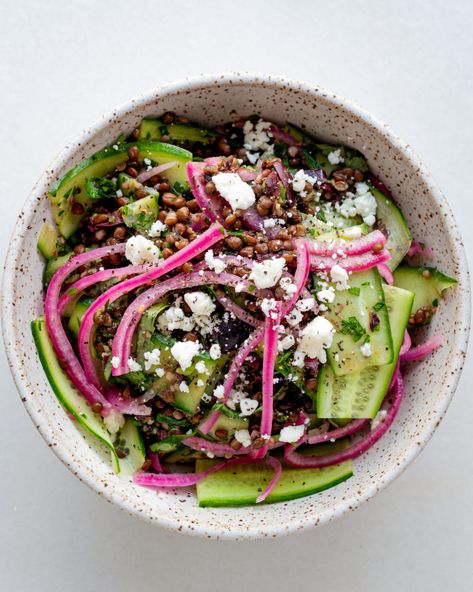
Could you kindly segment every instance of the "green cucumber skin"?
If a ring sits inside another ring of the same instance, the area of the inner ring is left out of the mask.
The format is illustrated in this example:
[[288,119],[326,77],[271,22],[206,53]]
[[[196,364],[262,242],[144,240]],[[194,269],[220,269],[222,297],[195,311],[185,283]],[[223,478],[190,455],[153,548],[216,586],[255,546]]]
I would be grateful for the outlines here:
[[128,417],[124,425],[119,432],[115,441],[115,445],[128,452],[125,458],[119,459],[120,473],[125,476],[130,476],[136,473],[142,467],[146,457],[145,447],[136,423],[132,418]]
[[[253,465],[239,465],[222,470],[207,477],[196,486],[199,507],[237,507],[254,505],[257,497],[266,487],[273,474],[272,469]],[[296,469],[284,468],[280,481],[266,499],[263,504],[287,501],[318,493],[335,486],[351,477],[353,473],[352,461],[346,461],[338,465],[321,469]],[[196,472],[203,470],[213,465],[215,461],[203,460],[196,460]],[[246,479],[250,479],[250,484]]]
[[[394,359],[391,364],[383,366],[377,366],[366,368],[362,372],[336,378],[328,364],[323,366],[319,375],[317,398],[317,414],[319,418],[335,419],[356,418],[374,418],[381,405],[394,372],[400,349],[411,312],[412,303],[414,299],[412,292],[387,285],[383,287],[386,295],[386,304],[390,315],[393,341]],[[370,381],[366,405],[357,412],[353,410],[354,402],[353,397],[358,384],[364,380]],[[346,400],[338,405],[338,412],[333,406],[334,390],[344,391]]]
[[145,141],[160,141],[162,135],[161,128],[166,128],[171,141],[181,143],[188,143],[199,142],[202,144],[210,144],[216,139],[217,134],[207,129],[193,125],[176,123],[166,125],[160,119],[144,118],[140,125],[140,140]]
[[72,252],[48,260],[45,265],[43,272],[43,285],[46,289],[53,276],[73,255]]
[[57,256],[57,240],[58,236],[56,228],[47,222],[45,222],[42,227],[38,236],[37,247],[41,254],[48,260],[52,259]]
[[104,426],[101,418],[93,412],[85,399],[73,386],[60,366],[51,343],[46,327],[44,319],[41,318],[31,322],[31,329],[40,360],[51,387],[61,405],[76,419],[78,423],[110,449],[115,472],[120,473],[120,464],[110,435]]
[[376,213],[377,223],[381,230],[385,231],[388,236],[386,246],[392,257],[385,263],[393,272],[405,257],[408,251],[412,241],[412,237],[403,213],[391,200],[378,189],[370,185],[370,193],[375,197],[377,204],[377,211]]
[[[435,268],[431,267],[411,267],[403,265],[398,267],[394,273],[394,284],[399,287],[410,290],[415,294],[412,310],[413,315],[420,309],[430,307],[437,308],[438,303],[434,302],[441,299],[444,290],[457,284],[457,280],[446,275]],[[423,276],[423,271],[428,271],[430,275],[427,278]],[[431,320],[432,316],[427,318],[426,323],[427,325]]]
[[160,142],[138,142],[136,145],[139,151],[139,161],[142,162],[144,158],[148,158],[160,164],[174,161],[178,162],[174,167],[170,168],[163,173],[168,180],[171,186],[176,183],[184,184],[188,182],[186,167],[186,163],[192,160],[192,153],[184,149],[174,145]]
[[[375,331],[371,331],[369,327],[371,313],[375,304],[384,302],[384,293],[379,272],[374,268],[370,270],[351,274],[349,281],[350,288],[360,287],[360,295],[354,295],[345,290],[336,292],[335,301],[330,305],[327,317],[337,329],[332,345],[327,351],[328,361],[335,375],[340,376],[346,375],[365,367],[391,363],[393,359],[393,350],[391,332],[386,306],[382,306],[379,310],[375,311],[379,318],[379,325]],[[356,342],[351,335],[341,334],[342,320],[347,320],[351,316],[355,316],[363,327],[369,336],[373,351],[373,355],[368,358],[362,355],[360,348],[365,337]],[[351,305],[355,307],[355,311],[348,309]],[[339,360],[335,359],[337,352]]]

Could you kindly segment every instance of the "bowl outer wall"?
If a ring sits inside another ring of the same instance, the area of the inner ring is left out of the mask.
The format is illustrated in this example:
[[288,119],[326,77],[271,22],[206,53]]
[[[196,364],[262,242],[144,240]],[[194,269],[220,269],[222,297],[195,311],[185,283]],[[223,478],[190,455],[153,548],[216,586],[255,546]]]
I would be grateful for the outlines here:
[[[389,128],[352,103],[320,87],[275,76],[252,74],[226,73],[188,79],[160,87],[129,102],[105,116],[65,147],[35,185],[20,215],[11,240],[4,271],[2,308],[4,340],[12,373],[23,401],[34,423],[48,444],[72,472],[106,499],[132,514],[170,529],[205,537],[239,539],[279,536],[325,523],[357,507],[394,479],[417,455],[436,429],[454,393],[466,355],[470,320],[469,276],[462,240],[450,208],[430,175],[410,148],[391,132]],[[434,261],[443,271],[459,280],[458,289],[450,290],[426,334],[442,333],[445,337],[444,347],[420,364],[408,366],[406,373],[406,398],[395,423],[387,435],[355,463],[355,476],[333,489],[294,501],[258,507],[203,509],[197,506],[195,494],[190,490],[156,492],[138,487],[128,479],[114,475],[105,450],[101,449],[69,419],[54,397],[39,362],[28,324],[42,312],[41,276],[43,263],[36,249],[36,236],[45,219],[51,219],[46,192],[51,183],[84,158],[105,145],[112,143],[121,132],[131,132],[143,116],[159,115],[167,110],[174,110],[204,124],[213,125],[240,115],[260,113],[267,119],[282,123],[287,119],[326,141],[344,143],[360,150],[367,158],[371,168],[390,188],[401,205],[414,237],[428,243],[435,253]]]

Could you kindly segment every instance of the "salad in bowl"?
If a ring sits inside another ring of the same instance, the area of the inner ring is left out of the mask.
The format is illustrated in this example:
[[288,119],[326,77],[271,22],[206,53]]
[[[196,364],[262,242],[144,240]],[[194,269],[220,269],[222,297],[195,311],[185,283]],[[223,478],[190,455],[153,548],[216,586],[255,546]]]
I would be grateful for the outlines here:
[[403,364],[421,360],[443,343],[440,335],[423,341],[417,329],[429,323],[441,303],[442,293],[457,282],[429,264],[430,247],[414,240],[394,196],[370,170],[362,154],[346,146],[324,144],[288,122],[282,126],[255,115],[206,129],[170,111],[157,118],[144,118],[135,130],[73,167],[48,192],[56,225],[45,223],[38,237],[38,247],[44,258],[44,314],[31,324],[40,359],[56,396],[73,419],[109,448],[115,472],[130,476],[136,484],[155,489],[195,486],[200,506],[237,506],[284,501],[317,493],[353,476],[353,460],[364,453],[389,430],[404,399]]

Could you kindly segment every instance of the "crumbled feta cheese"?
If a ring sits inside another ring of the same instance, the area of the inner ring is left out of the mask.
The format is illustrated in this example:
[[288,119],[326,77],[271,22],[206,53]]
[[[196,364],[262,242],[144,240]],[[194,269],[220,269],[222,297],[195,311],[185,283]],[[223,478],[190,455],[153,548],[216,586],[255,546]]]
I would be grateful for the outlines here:
[[285,292],[285,299],[290,299],[297,291],[297,287],[295,283],[294,284],[290,277],[282,277],[279,283],[280,288]]
[[140,364],[135,360],[131,357],[129,357],[127,363],[129,372],[138,372],[142,370],[142,368]]
[[205,261],[208,267],[213,270],[218,274],[222,273],[226,269],[226,264],[223,260],[219,258],[214,256],[212,248],[205,253]]
[[371,226],[375,223],[376,219],[377,204],[376,200],[369,190],[369,186],[365,183],[361,182],[355,184],[356,194],[348,194],[344,201],[337,208],[344,217],[353,217],[357,215],[360,215],[365,223]]
[[269,130],[272,124],[269,122],[264,121],[260,119],[254,126],[251,121],[247,120],[244,125],[243,129],[244,137],[244,148],[248,151],[262,151],[268,150],[271,137]]
[[196,342],[190,341],[177,341],[172,347],[170,351],[172,355],[180,365],[181,369],[185,371],[187,369],[191,366],[193,358],[199,353],[200,348],[200,344]]
[[224,396],[224,389],[223,385],[219,385],[214,389],[213,394],[217,399],[222,399]]
[[204,393],[201,398],[202,402],[206,403],[210,403],[212,399],[211,400],[211,396],[206,393]]
[[144,352],[144,361],[145,359],[144,366],[146,371],[148,371],[154,366],[158,366],[160,362],[160,353],[161,353],[159,348],[156,348],[151,351]]
[[170,331],[178,330],[191,331],[195,328],[195,320],[191,317],[186,317],[184,312],[177,304],[168,309],[158,317],[158,324],[160,328]]
[[253,414],[256,410],[258,407],[258,401],[248,398],[244,398],[240,400],[240,405],[241,415],[244,416],[249,416]]
[[336,283],[337,290],[345,290],[349,288],[348,281],[348,274],[345,269],[338,265],[334,265],[330,270],[330,274],[332,281]]
[[199,378],[197,381],[196,385],[199,387],[200,387],[204,386],[205,382],[201,379]]
[[124,426],[125,422],[125,417],[120,413],[115,411],[111,411],[107,416],[103,418],[104,425],[110,434],[115,434]]
[[259,263],[255,263],[250,274],[249,278],[253,280],[257,288],[260,289],[270,288],[276,285],[281,278],[284,269],[286,265],[285,258],[279,258],[267,259]]
[[235,288],[235,292],[237,293],[241,293],[245,286],[244,283],[240,282],[236,284]]
[[218,360],[221,356],[222,355],[221,350],[221,348],[219,344],[213,344],[210,348],[209,353],[210,357],[214,360]]
[[296,308],[294,308],[290,313],[286,315],[285,319],[289,325],[294,326],[298,325],[302,320],[303,316],[301,312]]
[[119,357],[117,356],[113,356],[111,360],[111,364],[114,369],[115,367],[115,369],[119,367],[121,362]]
[[237,173],[218,173],[211,178],[217,190],[220,194],[229,204],[234,211],[237,209],[245,210],[252,206],[255,203],[256,199],[254,192],[251,186],[243,181]]
[[179,391],[185,393],[189,393],[189,387],[185,381],[181,381],[180,385],[179,386]]
[[279,218],[265,218],[263,221],[263,225],[265,229],[268,228],[273,228],[277,226],[278,225],[284,226],[285,225],[285,221],[283,219]]
[[205,363],[204,361],[200,361],[195,365],[196,371],[197,369],[198,374],[207,374],[209,373]]
[[190,308],[194,315],[199,316],[204,316],[206,317],[210,315],[215,311],[216,305],[212,301],[210,297],[207,293],[199,291],[187,293],[184,296],[184,300]]
[[333,287],[329,286],[328,287],[321,290],[317,292],[317,299],[322,302],[329,303],[333,303],[333,302],[335,298],[335,291]]
[[276,304],[276,300],[273,298],[264,298],[261,303],[261,309],[265,316],[270,316],[271,312],[275,311]]
[[232,389],[230,393],[226,404],[230,409],[235,410],[237,405],[240,401],[246,397],[246,393],[240,390],[234,389]]
[[321,363],[326,363],[326,354],[325,349],[331,346],[335,331],[331,323],[325,317],[319,316],[308,323],[301,332],[298,342],[298,352],[312,359],[318,358]]
[[161,378],[162,377],[164,376],[165,372],[166,371],[162,368],[157,368],[155,372],[156,375]]
[[119,190],[116,190],[116,196],[119,197],[123,197],[123,193],[121,189],[117,189]]
[[310,310],[313,309],[313,308],[315,304],[315,300],[312,297],[308,298],[301,299],[295,304],[296,309],[302,313]]
[[362,230],[360,226],[356,224],[356,226],[349,227],[343,230],[341,234],[342,238],[351,240],[355,240],[361,238],[362,234]]
[[360,346],[360,350],[363,356],[366,357],[370,357],[372,354],[372,350],[370,342],[367,342]]
[[331,152],[327,155],[327,158],[330,164],[335,165],[342,163],[343,163],[344,159],[341,155],[341,149],[338,149]]
[[284,351],[291,348],[295,343],[294,335],[290,334],[288,335],[287,335],[282,339],[278,342],[278,350],[280,351]]
[[255,164],[258,160],[260,157],[260,152],[251,153],[251,152],[247,150],[246,153],[248,160],[251,164]]
[[150,262],[157,262],[160,257],[160,252],[157,246],[151,241],[141,235],[136,235],[129,238],[126,243],[125,254],[126,258],[134,265]]
[[283,427],[281,430],[279,440],[280,442],[293,443],[297,442],[304,434],[304,429],[305,429],[303,424],[300,425]]
[[292,188],[304,198],[307,194],[305,190],[306,183],[309,183],[313,188],[316,178],[309,175],[302,169],[297,171],[294,176],[292,182]]
[[148,166],[151,165],[151,160],[148,158],[144,158],[143,160],[144,164]]
[[234,436],[237,441],[241,443],[243,447],[247,447],[251,446],[251,437],[249,432],[248,429],[241,429],[235,431]]
[[167,228],[167,227],[164,223],[159,220],[156,220],[149,229],[148,234],[151,238],[154,238],[160,236],[162,232],[164,232]]
[[371,430],[373,430],[377,428],[381,423],[383,423],[387,415],[387,411],[385,410],[379,410],[377,414],[373,420],[371,420]]

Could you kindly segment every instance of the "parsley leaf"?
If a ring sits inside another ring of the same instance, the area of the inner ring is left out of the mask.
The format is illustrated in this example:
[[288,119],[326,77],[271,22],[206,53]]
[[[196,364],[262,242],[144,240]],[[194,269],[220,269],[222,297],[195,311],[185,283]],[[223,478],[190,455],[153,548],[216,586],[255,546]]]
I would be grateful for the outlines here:
[[355,342],[359,341],[363,336],[366,332],[365,330],[356,317],[352,316],[347,319],[342,319],[342,327],[341,332],[345,335],[350,334],[353,338]]

